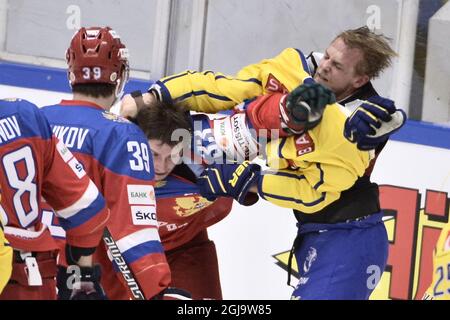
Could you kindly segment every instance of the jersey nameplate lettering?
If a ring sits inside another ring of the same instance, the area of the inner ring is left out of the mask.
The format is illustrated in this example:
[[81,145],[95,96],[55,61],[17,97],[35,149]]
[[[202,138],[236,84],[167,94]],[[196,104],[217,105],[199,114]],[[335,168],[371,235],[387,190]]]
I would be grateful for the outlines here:
[[304,134],[300,136],[295,140],[295,144],[297,151],[297,155],[300,156],[313,152],[315,149],[314,141],[313,140],[308,133],[304,133]]
[[20,136],[21,136],[21,131],[16,118],[15,116],[11,116],[3,119],[0,119],[0,143],[1,143],[12,140]]
[[84,143],[89,132],[89,129],[78,128],[76,127],[54,126],[53,131],[54,135],[60,140],[64,142],[68,148],[75,148],[79,150],[81,149]]

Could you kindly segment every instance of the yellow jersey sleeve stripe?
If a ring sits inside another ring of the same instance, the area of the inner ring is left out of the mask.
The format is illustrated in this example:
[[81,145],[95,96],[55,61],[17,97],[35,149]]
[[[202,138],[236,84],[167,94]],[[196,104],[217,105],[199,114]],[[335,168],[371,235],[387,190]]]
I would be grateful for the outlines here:
[[226,193],[227,192],[222,182],[221,177],[219,173],[218,169],[214,168],[211,169],[213,170],[215,174],[220,187],[221,188],[223,193]]
[[210,178],[206,176],[202,176],[200,177],[199,178],[199,179],[203,179],[207,180],[208,183],[210,188],[214,194],[216,191],[211,183],[210,179],[208,179]]

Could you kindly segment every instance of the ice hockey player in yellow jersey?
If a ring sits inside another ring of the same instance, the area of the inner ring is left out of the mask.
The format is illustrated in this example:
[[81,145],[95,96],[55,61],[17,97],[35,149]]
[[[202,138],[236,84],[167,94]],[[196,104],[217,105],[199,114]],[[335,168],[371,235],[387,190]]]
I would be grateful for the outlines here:
[[[347,115],[342,107],[334,105],[325,109],[321,123],[306,133],[273,141],[268,146],[268,161],[273,170],[265,171],[262,176],[252,170],[256,167],[251,164],[215,166],[204,173],[211,179],[203,186],[212,186],[210,197],[222,191],[222,196],[232,196],[240,202],[245,203],[248,192],[257,180],[259,196],[280,206],[295,209],[299,223],[298,236],[293,249],[298,263],[304,267],[300,269],[300,280],[292,296],[293,299],[367,299],[380,279],[375,275],[382,274],[386,263],[388,246],[387,236],[379,207],[377,189],[372,188],[368,179],[360,179],[369,165],[370,157],[368,152],[362,152],[344,137],[343,132]],[[163,79],[152,86],[151,92],[160,99],[180,101],[194,110],[208,112],[231,108],[246,99],[266,93],[273,93],[272,97],[259,97],[272,101],[278,111],[279,99],[302,83],[310,85],[314,82],[309,75],[303,54],[289,47],[276,57],[245,68],[234,78],[211,72],[187,72]],[[369,192],[361,192],[358,186],[366,182]],[[227,181],[232,181],[234,186],[228,188]],[[377,201],[368,201],[369,196]],[[226,179],[227,174],[234,178]],[[315,148],[308,152],[309,147]]]
[[[367,212],[365,201],[354,201],[351,190],[368,167],[373,153],[361,151],[341,134],[347,117],[344,107],[336,104],[326,88],[316,83],[305,83],[288,94],[274,94],[260,97],[244,105],[245,110],[255,129],[259,129],[255,119],[269,122],[278,114],[281,121],[294,135],[270,141],[266,148],[268,170],[264,171],[257,165],[248,162],[232,164],[212,164],[205,169],[198,182],[202,195],[211,201],[218,196],[229,196],[246,205],[253,203],[252,191],[264,199],[282,207],[296,209],[298,222],[298,236],[293,249],[299,266],[300,280],[292,295],[292,299],[367,299],[377,284],[387,262],[388,244],[386,230],[382,221],[382,212]],[[265,120],[254,114],[265,115]],[[262,128],[268,127],[262,123]]]

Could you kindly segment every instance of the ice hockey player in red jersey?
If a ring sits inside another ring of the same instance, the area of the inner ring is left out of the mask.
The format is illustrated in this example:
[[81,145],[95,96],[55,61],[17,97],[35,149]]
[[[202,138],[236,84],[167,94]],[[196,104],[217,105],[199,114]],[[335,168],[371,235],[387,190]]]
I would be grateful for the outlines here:
[[0,177],[2,202],[0,208],[0,213],[6,237],[14,250],[12,276],[0,296],[2,300],[15,300],[56,299],[56,258],[58,246],[50,233],[47,225],[43,223],[43,199],[54,208],[62,227],[66,230],[68,263],[72,266],[76,264],[81,276],[81,286],[69,288],[70,298],[102,298],[104,294],[98,283],[98,268],[92,267],[92,254],[100,242],[109,213],[105,205],[105,201],[98,189],[77,160],[62,142],[53,135],[47,120],[35,106],[27,101],[16,99],[0,100]]
[[[152,107],[142,109],[137,116],[136,121],[144,132],[149,141],[154,160],[156,184],[156,198],[158,210],[159,232],[171,270],[172,278],[171,286],[177,287],[189,291],[193,299],[222,299],[222,295],[217,255],[214,242],[208,238],[207,228],[223,219],[230,213],[232,206],[232,198],[220,198],[214,201],[209,201],[200,195],[199,189],[196,183],[197,177],[204,169],[203,163],[209,158],[205,153],[195,152],[194,145],[201,149],[203,145],[211,151],[213,146],[212,135],[212,122],[205,113],[191,116],[179,106],[155,103]],[[194,121],[204,130],[196,131],[192,139]],[[173,135],[180,133],[181,139],[173,139]],[[191,159],[195,154],[197,163]]]
[[[146,137],[134,123],[108,112],[121,93],[128,79],[128,51],[116,33],[111,28],[105,28],[82,28],[75,34],[67,51],[68,74],[73,93],[73,100],[61,102],[57,105],[44,107],[43,112],[51,124],[54,134],[61,139],[74,154],[102,193],[111,212],[111,217],[107,226],[123,258],[130,269],[137,283],[126,282],[120,271],[121,267],[117,260],[111,261],[107,247],[102,243],[94,255],[95,261],[101,264],[103,272],[102,284],[109,299],[149,299],[161,293],[170,283],[170,272],[159,237],[154,188],[154,175],[152,157]],[[65,298],[64,279],[67,273],[62,267],[59,274],[61,298]],[[138,286],[140,290],[134,290]]]

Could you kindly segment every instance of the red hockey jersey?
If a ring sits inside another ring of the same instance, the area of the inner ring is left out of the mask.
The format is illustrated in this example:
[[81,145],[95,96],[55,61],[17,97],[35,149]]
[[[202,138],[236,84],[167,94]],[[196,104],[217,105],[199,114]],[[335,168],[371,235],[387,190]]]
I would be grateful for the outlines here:
[[13,99],[6,101],[0,100],[0,173],[1,193],[2,197],[0,211],[5,228],[5,233],[13,248],[25,251],[45,251],[57,249],[57,245],[51,236],[46,224],[42,224],[42,215],[43,207],[42,196],[54,209],[62,226],[67,231],[67,241],[72,245],[80,247],[96,247],[100,241],[109,213],[105,206],[104,199],[81,165],[68,149],[52,134],[49,124],[36,106],[23,100]]
[[[44,107],[43,112],[51,124],[54,134],[62,140],[75,155],[104,196],[111,215],[107,227],[116,242],[123,257],[129,266],[146,298],[152,298],[170,284],[170,272],[160,240],[156,215],[156,203],[154,191],[154,176],[152,158],[146,137],[138,127],[125,119],[103,110],[100,106],[83,101],[62,101],[59,105]],[[102,278],[102,283],[109,299],[130,299],[132,294],[126,287],[115,261],[111,262],[106,246],[102,244],[95,254],[96,260],[100,263],[105,274]]]

